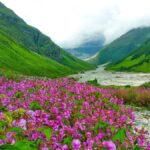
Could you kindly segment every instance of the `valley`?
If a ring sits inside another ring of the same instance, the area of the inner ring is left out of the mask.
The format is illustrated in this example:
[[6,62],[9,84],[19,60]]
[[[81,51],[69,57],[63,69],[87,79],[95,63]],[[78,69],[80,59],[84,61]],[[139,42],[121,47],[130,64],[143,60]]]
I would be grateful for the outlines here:
[[[49,10],[50,4],[47,11],[49,15],[46,19],[45,14],[40,21],[45,25],[45,21],[49,19],[48,30],[52,27],[53,21],[58,30],[62,28],[65,32],[61,32],[59,36],[54,32],[59,37],[64,38],[69,36],[68,42],[74,40],[74,42],[70,43],[71,48],[63,48],[55,43],[48,35],[46,35],[38,29],[28,24],[13,11],[0,2],[0,150],[150,150],[150,27],[145,26],[135,27],[128,31],[109,43],[106,35],[111,33],[108,28],[104,33],[101,23],[96,22],[100,19],[93,20],[93,16],[82,15],[87,19],[80,19],[88,24],[88,30],[83,26],[81,31],[78,27],[73,27],[74,32],[84,32],[78,35],[73,37],[72,33],[67,34],[71,28],[67,31],[63,25],[66,21],[70,28],[72,24],[68,19],[64,21],[58,12],[58,7],[56,8],[58,16],[54,13],[52,18],[50,18]],[[92,27],[87,17],[92,18]],[[40,12],[42,15],[44,5],[42,5]],[[31,4],[34,9],[36,5]],[[61,21],[57,24],[55,20]],[[78,22],[78,18],[73,18]],[[36,19],[40,19],[41,15]],[[68,3],[64,5],[68,6]]]

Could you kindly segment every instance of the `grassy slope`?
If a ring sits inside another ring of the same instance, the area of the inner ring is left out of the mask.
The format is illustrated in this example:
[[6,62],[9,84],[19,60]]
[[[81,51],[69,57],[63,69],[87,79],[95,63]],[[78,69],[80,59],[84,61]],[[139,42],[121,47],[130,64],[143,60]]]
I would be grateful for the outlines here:
[[6,7],[1,3],[0,4],[0,30],[3,31],[13,38],[16,41],[28,49],[29,49],[47,57],[51,58],[64,65],[76,71],[86,70],[88,69],[92,69],[93,67],[92,65],[78,59],[66,52],[52,41],[51,39],[40,32],[39,30],[28,25],[11,10]]
[[145,72],[150,72],[150,40],[147,41],[138,49],[134,52],[128,57],[122,61],[116,64],[112,65],[109,66],[108,69],[123,71],[128,71]]
[[8,70],[12,70],[20,73],[26,75],[30,75],[53,77],[51,78],[62,76],[73,73],[73,71],[69,68],[60,64],[53,60],[47,58],[29,50],[28,50],[22,46],[21,46],[9,37],[3,33],[1,31],[0,33],[0,68],[2,68]]
[[150,28],[148,27],[142,27],[144,28],[140,28],[134,29],[128,32],[119,38],[114,41],[110,44],[106,45],[99,53],[96,57],[91,60],[89,60],[93,63],[98,64],[102,64],[107,63],[109,62],[113,64],[114,63],[118,62],[123,59],[127,57],[138,48],[146,41],[150,38]]

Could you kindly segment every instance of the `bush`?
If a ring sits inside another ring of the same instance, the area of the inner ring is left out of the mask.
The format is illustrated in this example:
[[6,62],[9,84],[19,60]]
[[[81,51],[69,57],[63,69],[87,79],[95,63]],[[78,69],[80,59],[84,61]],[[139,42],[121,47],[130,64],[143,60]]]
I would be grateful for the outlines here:
[[120,89],[114,90],[113,95],[117,97],[118,98],[123,98],[125,103],[128,104],[134,105],[139,107],[143,106],[141,107],[145,107],[149,109],[150,109],[150,89],[140,88],[132,88],[134,87],[127,89]]
[[147,82],[142,85],[140,86],[145,88],[147,89],[150,88],[150,82]]
[[100,85],[97,80],[98,79],[93,79],[95,80],[91,80],[87,81],[87,83],[95,86],[99,86]]

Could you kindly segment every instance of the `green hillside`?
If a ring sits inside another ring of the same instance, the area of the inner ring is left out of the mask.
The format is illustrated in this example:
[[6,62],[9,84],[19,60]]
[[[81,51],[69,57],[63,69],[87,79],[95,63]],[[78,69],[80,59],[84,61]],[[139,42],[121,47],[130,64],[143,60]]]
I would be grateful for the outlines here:
[[53,60],[47,58],[29,50],[15,42],[14,40],[6,35],[0,31],[0,68],[4,70],[8,70],[15,71],[20,74],[36,76],[45,76],[54,78],[57,77],[63,76],[69,74],[74,72],[69,68],[60,64]]
[[144,72],[150,72],[150,40],[149,40],[145,42],[140,48],[136,50],[128,57],[122,61],[121,61],[116,64],[108,66],[108,70],[109,69],[120,71],[127,71]]
[[85,70],[93,68],[93,66],[85,62],[78,59],[66,52],[52,41],[51,39],[43,34],[37,29],[28,25],[11,10],[6,7],[0,2],[0,31],[2,31],[10,37],[16,41],[16,43],[18,43],[27,49],[29,49],[37,53],[57,61],[59,63],[71,68],[71,69],[76,71]]
[[150,38],[150,27],[141,27],[143,28],[138,28],[131,30],[122,36],[111,43],[105,46],[99,53],[96,57],[90,60],[90,62],[97,64],[100,64],[109,63],[113,64],[120,61],[121,60],[127,57],[138,48],[146,41]]

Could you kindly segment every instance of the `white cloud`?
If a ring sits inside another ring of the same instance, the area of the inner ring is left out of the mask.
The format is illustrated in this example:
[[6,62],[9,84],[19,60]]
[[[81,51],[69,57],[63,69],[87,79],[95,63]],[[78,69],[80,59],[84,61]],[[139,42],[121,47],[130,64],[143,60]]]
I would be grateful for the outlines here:
[[150,4],[150,0],[1,0],[4,4],[13,10],[28,23],[38,28],[43,32],[49,36],[56,42],[62,46],[71,47],[79,45],[86,39],[86,35],[91,36],[95,33],[103,33],[106,38],[106,43],[108,43],[115,39],[127,31],[133,28],[141,26],[150,26],[150,10],[149,8]]

